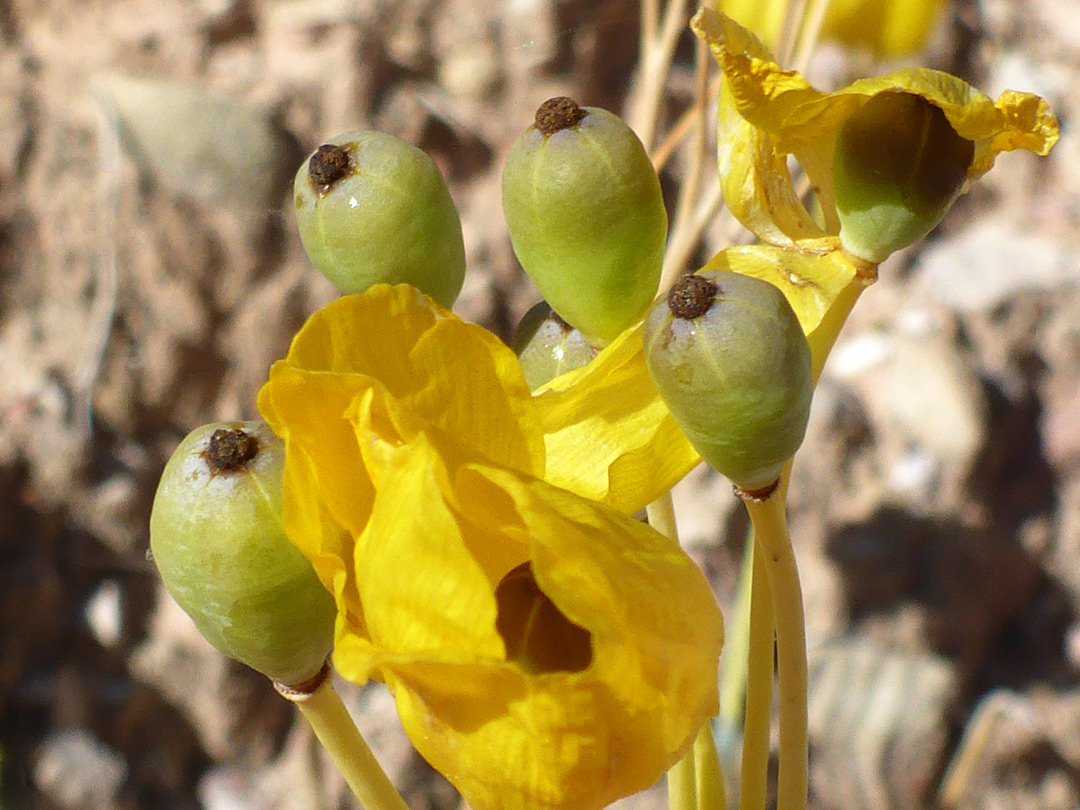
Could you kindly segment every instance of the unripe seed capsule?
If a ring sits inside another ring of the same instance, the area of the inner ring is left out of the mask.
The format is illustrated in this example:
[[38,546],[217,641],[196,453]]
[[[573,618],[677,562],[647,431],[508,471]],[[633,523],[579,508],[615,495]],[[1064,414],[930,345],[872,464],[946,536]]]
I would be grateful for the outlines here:
[[813,387],[810,350],[795,313],[782,293],[768,282],[727,271],[705,271],[681,279],[652,307],[643,324],[645,359],[652,378],[676,422],[704,460],[744,491],[762,490],[774,483],[787,460],[796,452],[805,434]]
[[578,330],[574,329],[557,315],[546,303],[541,302],[528,311],[519,324],[512,342],[512,347],[519,359],[530,390],[535,390],[556,377],[587,365],[595,357],[595,352]]
[[643,146],[631,129],[616,116],[600,108],[581,107],[566,97],[548,100],[537,112],[535,124],[516,141],[509,153],[503,176],[503,209],[515,254],[551,308],[595,344],[604,345],[643,315],[657,292],[668,223],[660,183]]
[[842,244],[853,256],[878,264],[894,252],[908,246],[929,233],[940,222],[960,194],[974,156],[974,143],[958,136],[940,109],[921,97],[907,93],[883,92],[870,99],[843,124],[834,152],[834,184]]
[[200,631],[219,651],[286,685],[300,684],[318,673],[331,649],[336,610],[333,598],[321,585],[312,567],[284,534],[281,515],[284,445],[262,421],[207,424],[187,435],[167,464],[156,492],[150,522],[150,541],[153,558],[172,597],[191,617]]
[[409,283],[449,309],[461,290],[465,268],[465,255],[460,221],[445,181],[432,160],[422,151],[390,135],[378,132],[352,131],[338,136],[319,147],[299,169],[294,182],[294,199],[298,228],[304,248],[315,267],[343,293],[361,293],[377,283]]

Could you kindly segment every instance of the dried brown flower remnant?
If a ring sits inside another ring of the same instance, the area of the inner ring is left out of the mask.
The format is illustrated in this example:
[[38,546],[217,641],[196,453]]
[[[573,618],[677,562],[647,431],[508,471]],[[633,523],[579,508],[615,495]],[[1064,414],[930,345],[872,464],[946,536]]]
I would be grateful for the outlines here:
[[559,131],[577,126],[583,118],[587,115],[587,111],[580,107],[573,99],[563,96],[552,98],[544,102],[537,110],[534,123],[537,128],[546,138]]
[[205,453],[205,457],[213,473],[235,472],[245,467],[258,453],[259,447],[257,439],[241,429],[217,429],[210,437]]
[[336,182],[344,177],[348,172],[352,164],[347,148],[334,144],[324,144],[318,148],[309,160],[308,172],[312,180],[321,190],[326,191]]
[[668,294],[667,303],[671,312],[675,317],[686,320],[696,319],[708,311],[714,300],[720,293],[720,289],[716,283],[706,278],[696,275],[686,275],[673,285]]

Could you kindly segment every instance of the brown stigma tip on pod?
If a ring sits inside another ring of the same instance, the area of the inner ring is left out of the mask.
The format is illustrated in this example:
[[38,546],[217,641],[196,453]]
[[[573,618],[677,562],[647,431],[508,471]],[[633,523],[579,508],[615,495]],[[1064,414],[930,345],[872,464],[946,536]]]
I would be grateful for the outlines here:
[[705,314],[709,309],[720,292],[718,285],[713,281],[698,275],[687,275],[679,279],[669,291],[667,298],[667,305],[673,316],[685,320],[693,320]]
[[213,474],[239,471],[257,455],[259,448],[257,439],[241,429],[217,429],[210,437],[205,453],[205,457]]
[[324,193],[336,182],[346,176],[351,167],[351,161],[348,150],[340,145],[332,144],[324,144],[317,149],[310,159],[308,170],[310,178]]
[[572,98],[561,96],[546,100],[537,110],[534,123],[537,128],[546,138],[562,130],[576,127],[587,114]]

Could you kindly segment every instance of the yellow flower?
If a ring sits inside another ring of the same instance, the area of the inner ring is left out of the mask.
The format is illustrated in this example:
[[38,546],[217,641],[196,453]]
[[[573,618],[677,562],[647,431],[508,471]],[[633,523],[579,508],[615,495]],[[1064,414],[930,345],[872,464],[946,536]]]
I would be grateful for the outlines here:
[[[938,109],[955,135],[970,143],[970,161],[960,168],[964,188],[991,168],[998,153],[1021,148],[1045,156],[1058,137],[1058,123],[1044,100],[1031,94],[1007,91],[995,102],[954,76],[926,69],[904,69],[881,77],[860,80],[829,95],[812,88],[798,72],[784,70],[753,34],[712,9],[699,10],[691,26],[709,45],[725,76],[719,115],[718,158],[725,201],[734,215],[763,240],[781,246],[840,232],[835,200],[834,158],[837,142],[846,123],[873,99],[887,95],[909,99],[917,108]],[[786,162],[787,155],[793,155],[805,170],[821,205],[826,227],[821,228],[797,198]]]
[[[659,464],[653,480],[642,467],[672,451],[668,429],[655,423],[662,409],[625,340],[601,354],[594,369],[533,398],[511,351],[483,329],[462,322],[409,287],[379,285],[363,295],[341,298],[313,316],[295,338],[287,357],[275,364],[258,400],[263,416],[286,443],[285,524],[289,537],[305,554],[338,604],[334,665],[351,681],[383,680],[394,695],[404,727],[419,751],[477,808],[597,808],[649,785],[685,753],[700,725],[716,711],[716,673],[723,628],[714,598],[700,570],[674,543],[626,514],[674,483],[697,457],[676,445],[673,454],[684,462]],[[603,399],[611,384],[626,396]]]
[[[888,57],[898,57],[922,48],[943,8],[944,0],[830,0],[822,26],[822,38],[837,40],[851,46],[868,48],[876,54]],[[782,0],[723,0],[717,5],[728,15],[742,25],[758,33],[765,42],[775,47],[790,5]]]

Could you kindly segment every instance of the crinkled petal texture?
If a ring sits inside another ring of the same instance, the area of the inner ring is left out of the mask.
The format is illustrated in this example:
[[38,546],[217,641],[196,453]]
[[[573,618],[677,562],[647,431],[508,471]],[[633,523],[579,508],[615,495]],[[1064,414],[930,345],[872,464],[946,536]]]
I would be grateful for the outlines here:
[[[381,285],[371,294],[341,298],[312,317],[295,338],[287,358],[275,364],[259,398],[259,407],[270,426],[287,441],[285,479],[287,533],[311,559],[324,584],[337,597],[340,611],[362,618],[352,567],[356,538],[362,534],[371,515],[382,469],[377,462],[387,447],[407,443],[423,432],[453,461],[480,456],[540,476],[544,469],[543,437],[535,418],[530,418],[534,405],[515,358],[492,334],[460,322],[406,285],[391,288]],[[363,414],[377,440],[358,441],[354,423]]]
[[[990,170],[998,153],[1021,148],[1045,156],[1058,138],[1058,122],[1045,100],[1032,94],[1007,91],[996,102],[954,76],[928,69],[908,68],[884,76],[860,80],[830,95],[814,89],[798,72],[783,69],[756,36],[724,15],[706,7],[698,12],[691,24],[697,34],[706,41],[724,73],[726,89],[721,95],[720,124],[721,173],[730,172],[735,176],[721,176],[725,200],[734,215],[766,241],[782,245],[803,238],[808,216],[795,195],[787,168],[778,173],[781,158],[793,154],[808,175],[824,211],[829,232],[836,233],[831,172],[836,140],[846,119],[877,94],[895,92],[918,96],[940,109],[957,134],[975,145],[974,158],[967,172],[968,183]],[[744,119],[757,133],[742,126],[737,119]]]
[[[286,359],[275,364],[259,398],[260,411],[286,443],[285,522],[288,535],[310,559],[339,604],[334,665],[350,680],[382,679],[394,693],[404,726],[419,751],[478,808],[597,808],[649,785],[685,753],[702,723],[716,711],[716,668],[722,640],[722,622],[713,595],[698,567],[671,541],[603,501],[630,507],[654,488],[606,444],[595,453],[611,462],[576,476],[558,467],[579,460],[566,446],[590,410],[565,389],[544,405],[530,395],[513,354],[488,332],[457,319],[408,287],[378,286],[362,296],[343,297],[313,316],[296,337]],[[588,636],[587,657],[567,666],[531,667],[509,652],[520,640],[510,637],[496,589],[526,562],[540,592],[556,607],[562,624]],[[617,446],[625,430],[639,431],[624,444],[629,454],[651,460],[667,434],[606,403],[599,410],[612,418],[602,441]],[[575,390],[589,398],[608,391],[597,376]],[[581,485],[595,500],[544,480],[552,466],[561,485]],[[625,479],[635,492],[627,498],[614,493]],[[657,395],[636,392],[647,412]],[[608,369],[616,377],[626,358]]]
[[622,512],[632,513],[657,499],[701,461],[699,456],[676,425],[653,384],[645,365],[640,324],[624,332],[587,366],[556,378],[541,390],[535,400],[543,427],[547,452],[546,481],[592,498],[605,501]]
[[[797,196],[785,154],[775,147],[773,135],[757,127],[740,114],[731,93],[730,82],[725,79],[721,84],[718,117],[717,155],[722,194],[729,210],[746,228],[768,243],[780,246],[791,246],[801,241],[823,237],[828,233],[817,224]],[[825,227],[836,233],[840,227],[833,210],[822,209],[830,218]]]

